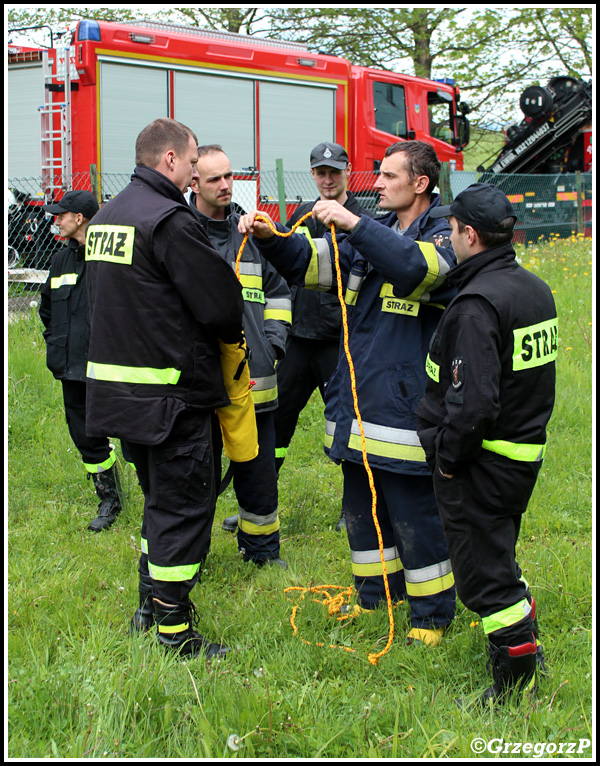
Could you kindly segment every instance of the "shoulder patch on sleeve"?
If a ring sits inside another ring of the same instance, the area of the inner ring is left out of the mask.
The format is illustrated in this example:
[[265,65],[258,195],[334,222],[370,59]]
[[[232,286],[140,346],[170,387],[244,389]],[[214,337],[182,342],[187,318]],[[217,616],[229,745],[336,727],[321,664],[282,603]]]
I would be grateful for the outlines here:
[[463,385],[464,381],[464,360],[461,358],[456,358],[452,360],[451,369],[451,373],[452,385],[455,390],[458,390]]
[[448,249],[451,247],[451,243],[450,236],[445,233],[441,233],[433,236],[433,241],[437,248],[438,247]]

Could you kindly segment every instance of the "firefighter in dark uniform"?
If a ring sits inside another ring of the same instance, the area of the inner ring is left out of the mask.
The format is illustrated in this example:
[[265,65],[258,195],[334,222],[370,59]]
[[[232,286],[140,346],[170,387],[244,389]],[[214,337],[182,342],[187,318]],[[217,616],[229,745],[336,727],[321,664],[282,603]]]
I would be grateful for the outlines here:
[[[445,304],[454,295],[445,286],[445,275],[455,263],[446,222],[431,219],[431,213],[441,202],[433,191],[442,167],[432,147],[424,142],[408,141],[388,146],[375,189],[380,193],[380,207],[390,214],[377,220],[365,215],[356,216],[334,200],[317,201],[312,212],[327,226],[335,223],[339,249],[339,263],[348,317],[348,343],[355,371],[356,390],[368,457],[377,493],[377,516],[383,539],[383,563],[380,554],[367,472],[363,462],[362,437],[354,407],[352,378],[343,346],[335,370],[325,390],[325,453],[342,466],[344,481],[343,498],[355,585],[358,596],[357,611],[373,609],[386,600],[384,567],[387,574],[391,597],[395,602],[407,598],[411,609],[411,629],[406,640],[431,646],[438,645],[455,612],[454,581],[427,463],[416,433],[415,407],[424,393],[426,352]],[[309,242],[305,236],[275,237],[266,223],[256,221],[257,210],[241,218],[242,229],[253,232],[260,250],[289,281],[304,287],[337,292],[336,257],[331,234]]]
[[[247,242],[238,265],[244,300],[244,332],[250,352],[249,369],[253,384],[251,391],[255,410],[259,447],[258,455],[252,460],[241,462],[230,460],[230,468],[239,509],[228,531],[237,531],[238,547],[245,561],[251,561],[260,567],[266,565],[287,568],[287,564],[280,556],[277,477],[275,462],[275,442],[274,413],[278,405],[278,362],[284,356],[291,319],[291,297],[287,283],[262,256],[251,242]],[[199,146],[198,174],[192,181],[189,202],[191,208],[197,215],[211,243],[232,269],[236,268],[237,255],[244,239],[238,230],[239,215],[232,206],[233,174],[230,162],[220,145]],[[220,463],[220,445],[216,439],[217,464]]]
[[160,644],[186,655],[223,656],[228,648],[206,640],[193,629],[195,610],[189,596],[208,552],[216,498],[212,451],[211,414],[215,408],[230,404],[221,367],[219,341],[233,345],[241,341],[243,303],[238,279],[211,245],[183,195],[196,171],[198,141],[190,129],[171,119],[157,119],[142,131],[136,140],[136,167],[130,184],[102,208],[87,231],[86,252],[90,309],[87,416],[90,433],[114,432],[128,445],[145,498],[140,563],[140,605],[132,622],[132,628],[147,629],[156,621]]
[[502,700],[510,689],[533,690],[536,682],[536,666],[544,663],[538,642],[535,604],[514,554],[522,518],[538,476],[546,446],[546,427],[554,405],[557,340],[557,315],[551,291],[543,281],[517,264],[511,243],[516,216],[505,194],[494,186],[478,183],[461,192],[450,206],[438,208],[432,216],[449,216],[458,264],[449,274],[459,293],[446,310],[434,336],[427,361],[427,393],[418,407],[419,435],[433,474],[437,499],[452,562],[459,597],[467,607],[480,615],[488,640],[493,683],[482,699]]
[[55,216],[61,236],[68,238],[68,245],[53,256],[47,281],[42,288],[39,314],[45,328],[43,335],[46,343],[48,368],[61,383],[67,424],[71,438],[77,448],[100,501],[97,517],[90,522],[88,529],[97,532],[107,529],[113,524],[121,510],[119,478],[116,463],[116,455],[106,435],[88,436],[86,432],[85,404],[86,400],[86,371],[89,335],[88,306],[85,263],[85,232],[90,219],[98,212],[99,204],[89,191],[69,191],[57,202],[43,206],[44,211]]
[[[286,355],[278,367],[279,391],[279,405],[275,413],[276,443],[276,459],[278,472],[284,461],[300,415],[317,387],[323,399],[326,385],[334,371],[338,361],[341,333],[341,309],[336,295],[304,289],[292,285],[292,326],[286,349]],[[324,142],[314,147],[310,155],[310,169],[322,200],[335,200],[357,216],[367,214],[355,197],[347,188],[351,167],[347,153],[343,146],[329,142]],[[328,230],[319,219],[311,217],[295,230],[310,239],[322,238]],[[286,224],[290,228],[307,213],[311,211],[316,202],[308,202],[298,206]],[[346,526],[343,509],[336,527],[338,531]]]

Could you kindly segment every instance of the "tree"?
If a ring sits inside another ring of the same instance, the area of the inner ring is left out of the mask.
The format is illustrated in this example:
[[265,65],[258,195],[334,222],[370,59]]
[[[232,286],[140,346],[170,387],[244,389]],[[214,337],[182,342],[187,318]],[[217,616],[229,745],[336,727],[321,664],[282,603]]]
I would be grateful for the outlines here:
[[257,8],[244,8],[232,6],[228,6],[217,8],[205,8],[194,6],[187,7],[177,7],[168,13],[169,19],[174,22],[187,24],[214,30],[222,30],[233,33],[251,34],[254,28],[265,18],[265,14]]
[[[305,43],[312,51],[324,51],[347,58],[354,63],[431,78],[452,76],[460,86],[463,98],[471,103],[473,124],[497,127],[522,118],[518,110],[519,95],[528,85],[546,83],[550,76],[568,74],[587,79],[592,75],[592,7],[508,7],[504,8],[479,6],[465,8],[425,7],[261,7],[215,7],[184,6],[154,10],[150,16],[156,20]],[[8,8],[9,26],[43,23],[57,27],[81,18],[92,18],[130,21],[139,16],[134,7],[109,8],[94,6],[75,10],[71,7],[44,6]]]

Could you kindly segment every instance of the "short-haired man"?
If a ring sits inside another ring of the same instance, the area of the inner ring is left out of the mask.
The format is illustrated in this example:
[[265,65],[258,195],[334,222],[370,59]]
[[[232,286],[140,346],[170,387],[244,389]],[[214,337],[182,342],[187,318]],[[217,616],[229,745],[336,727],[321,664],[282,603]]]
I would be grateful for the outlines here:
[[[453,294],[445,284],[446,274],[456,261],[449,240],[449,225],[431,219],[431,211],[441,203],[434,191],[442,167],[431,145],[409,140],[387,148],[377,183],[381,207],[390,214],[378,220],[354,214],[335,201],[321,200],[314,205],[313,214],[327,226],[335,223],[343,292],[348,310],[348,344],[355,371],[356,390],[369,465],[373,473],[377,498],[377,513],[383,539],[383,563],[371,510],[372,500],[368,474],[363,463],[362,436],[354,406],[353,383],[344,349],[340,349],[339,363],[325,391],[326,451],[334,461],[343,463],[345,513],[359,609],[372,609],[385,600],[384,567],[387,574],[392,600],[408,598],[411,610],[411,628],[407,640],[436,646],[455,612],[454,581],[425,454],[417,438],[415,408],[425,389],[425,361],[430,341],[445,304]],[[310,244],[304,236],[276,237],[255,211],[241,218],[241,230],[252,231],[262,252],[288,280],[302,286],[337,292],[336,254],[330,233]]]
[[[287,566],[280,556],[277,478],[275,464],[275,433],[273,415],[278,403],[278,374],[275,368],[277,361],[283,358],[291,319],[291,298],[287,283],[259,252],[252,242],[247,242],[239,266],[239,273],[244,299],[244,331],[251,354],[249,364],[253,385],[252,390],[258,435],[259,451],[256,458],[244,462],[230,461],[239,511],[235,520],[239,548],[245,561],[252,561],[258,565]],[[220,145],[199,146],[197,172],[192,180],[189,203],[199,219],[209,239],[224,260],[233,270],[243,237],[238,230],[239,214],[232,208],[233,174],[229,159]]]
[[546,427],[553,408],[555,392],[555,360],[557,349],[557,317],[551,290],[541,279],[518,265],[511,242],[516,215],[504,192],[489,184],[476,183],[459,194],[450,206],[437,208],[431,216],[449,216],[452,242],[459,264],[448,274],[459,293],[446,309],[434,336],[427,362],[427,393],[418,407],[418,432],[434,477],[436,495],[456,580],[457,593],[466,606],[480,615],[488,642],[494,684],[484,693],[483,700],[503,700],[510,689],[533,690],[536,679],[536,661],[541,664],[544,658],[537,644],[536,606],[514,556],[520,525],[541,466],[546,444]]
[[86,248],[90,310],[87,416],[89,433],[111,432],[124,440],[135,465],[145,499],[139,572],[140,605],[132,621],[132,629],[146,630],[156,622],[160,644],[188,656],[220,657],[229,651],[219,643],[210,643],[193,629],[195,610],[188,594],[199,579],[202,564],[208,552],[216,500],[212,447],[211,418],[215,408],[230,405],[220,364],[220,341],[234,345],[241,339],[243,302],[239,282],[212,246],[183,196],[197,171],[197,138],[190,129],[174,120],[159,118],[140,132],[136,144],[136,164],[131,183],[101,209],[87,231]]
[[[317,387],[323,399],[326,385],[334,371],[338,361],[341,331],[341,310],[337,296],[327,293],[304,289],[292,285],[292,325],[286,348],[286,356],[278,367],[279,405],[275,413],[276,445],[276,459],[278,472],[284,461],[300,415]],[[345,148],[338,143],[324,142],[314,147],[310,155],[310,169],[321,200],[334,200],[356,215],[367,214],[348,187],[351,165]],[[318,219],[310,217],[297,230],[311,240],[323,237],[327,229]],[[289,228],[314,208],[315,200],[299,205],[287,222]],[[346,526],[343,508],[336,527],[338,531]]]
[[59,201],[43,206],[44,211],[56,217],[56,224],[62,237],[68,239],[68,244],[53,256],[47,281],[41,289],[39,314],[45,328],[43,335],[46,343],[48,368],[61,383],[67,425],[72,440],[79,452],[88,475],[93,481],[99,501],[97,517],[90,522],[88,530],[98,532],[110,528],[121,511],[120,487],[115,454],[106,436],[88,436],[86,432],[86,372],[89,330],[85,258],[85,237],[88,224],[100,208],[96,199],[88,190],[67,191]]

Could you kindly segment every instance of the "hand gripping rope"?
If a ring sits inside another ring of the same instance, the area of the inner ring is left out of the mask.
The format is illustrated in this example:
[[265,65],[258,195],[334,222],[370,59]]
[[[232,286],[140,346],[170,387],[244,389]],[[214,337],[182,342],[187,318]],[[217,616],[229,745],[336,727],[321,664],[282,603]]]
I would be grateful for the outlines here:
[[[375,666],[381,657],[386,654],[392,644],[394,633],[393,609],[384,556],[383,539],[376,511],[377,505],[377,496],[372,472],[368,461],[365,435],[358,403],[354,365],[349,348],[347,315],[347,311],[342,290],[342,286],[339,251],[334,223],[331,223],[331,233],[334,252],[338,299],[342,310],[343,344],[349,368],[354,409],[360,431],[362,458],[368,477],[372,500],[372,515],[377,534],[386,597],[389,622],[389,633],[387,643],[381,652],[368,654],[368,661]],[[285,593],[296,590],[301,592],[320,593],[323,597],[322,604],[327,606],[331,616],[340,610],[341,605],[351,596],[352,587],[328,585],[307,588],[291,587],[285,589]],[[311,210],[296,222],[290,231],[286,233],[279,232],[273,225],[270,220],[259,214],[255,215],[257,220],[265,222],[276,236],[289,237],[312,214]],[[249,236],[247,231],[238,252],[235,266],[236,274],[239,280],[239,263]],[[298,634],[295,619],[299,607],[294,605],[290,621],[294,634]],[[356,651],[346,647],[329,644],[330,648],[339,648],[351,652]],[[338,620],[349,619],[355,615],[351,614],[337,618]],[[331,595],[330,590],[341,591],[336,595]],[[302,639],[306,644],[311,643]]]

